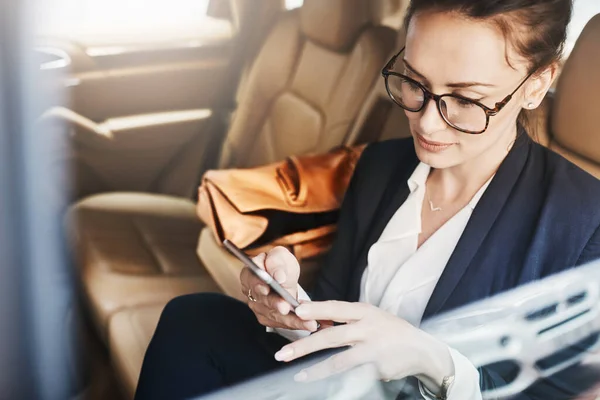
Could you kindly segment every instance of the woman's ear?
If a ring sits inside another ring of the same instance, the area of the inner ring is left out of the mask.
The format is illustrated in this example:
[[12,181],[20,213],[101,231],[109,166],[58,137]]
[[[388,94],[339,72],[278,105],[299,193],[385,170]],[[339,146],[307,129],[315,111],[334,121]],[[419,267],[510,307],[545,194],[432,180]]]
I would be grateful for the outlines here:
[[558,63],[553,63],[542,71],[533,75],[525,87],[523,103],[523,108],[528,109],[532,109],[536,108],[540,105],[548,91],[552,85],[558,73]]

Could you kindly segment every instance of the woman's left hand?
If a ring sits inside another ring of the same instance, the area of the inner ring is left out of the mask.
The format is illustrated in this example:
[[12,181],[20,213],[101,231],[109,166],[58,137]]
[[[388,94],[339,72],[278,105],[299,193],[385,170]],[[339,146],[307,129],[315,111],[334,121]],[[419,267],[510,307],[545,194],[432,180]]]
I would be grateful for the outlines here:
[[454,365],[449,351],[446,345],[400,318],[369,304],[334,301],[304,303],[296,309],[296,314],[303,320],[330,320],[347,324],[321,330],[307,337],[284,346],[275,356],[277,360],[287,362],[321,350],[349,346],[350,348],[331,357],[324,361],[302,371],[295,376],[297,381],[309,381],[321,379],[350,369],[362,364],[373,363],[377,368],[382,380],[396,380],[411,376],[415,376],[432,391],[438,391],[444,377],[454,374]]

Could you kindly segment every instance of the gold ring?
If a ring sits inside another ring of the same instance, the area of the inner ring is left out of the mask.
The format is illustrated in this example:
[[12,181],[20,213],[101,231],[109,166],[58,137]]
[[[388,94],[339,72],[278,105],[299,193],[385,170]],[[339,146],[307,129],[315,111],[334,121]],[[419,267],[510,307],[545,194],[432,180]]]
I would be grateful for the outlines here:
[[249,289],[247,295],[247,296],[250,301],[255,302],[258,300],[252,296],[252,292],[251,289]]

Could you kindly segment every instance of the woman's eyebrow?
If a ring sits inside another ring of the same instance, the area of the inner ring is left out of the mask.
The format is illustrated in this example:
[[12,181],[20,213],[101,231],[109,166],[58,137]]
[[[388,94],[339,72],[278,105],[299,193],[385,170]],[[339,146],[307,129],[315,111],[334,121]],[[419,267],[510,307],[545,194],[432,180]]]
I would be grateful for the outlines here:
[[[446,87],[453,88],[467,88],[479,86],[484,87],[496,87],[496,85],[487,83],[477,82],[460,82],[456,83],[449,83],[445,84]],[[415,68],[410,65],[406,59],[402,59],[407,69],[418,77],[422,79],[426,82],[428,82],[425,76],[418,72]]]
[[415,75],[425,81],[427,81],[427,79],[413,67],[408,62],[406,59],[403,59],[403,61],[407,69]]

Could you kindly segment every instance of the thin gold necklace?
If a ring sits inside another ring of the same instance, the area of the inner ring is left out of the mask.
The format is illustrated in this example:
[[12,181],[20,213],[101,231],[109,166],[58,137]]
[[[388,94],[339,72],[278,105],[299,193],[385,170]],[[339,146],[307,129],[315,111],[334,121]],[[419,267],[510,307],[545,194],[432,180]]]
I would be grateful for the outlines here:
[[434,212],[442,211],[442,208],[440,207],[435,207],[430,197],[429,191],[426,185],[426,192],[430,208],[431,211]]

